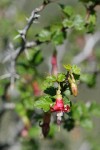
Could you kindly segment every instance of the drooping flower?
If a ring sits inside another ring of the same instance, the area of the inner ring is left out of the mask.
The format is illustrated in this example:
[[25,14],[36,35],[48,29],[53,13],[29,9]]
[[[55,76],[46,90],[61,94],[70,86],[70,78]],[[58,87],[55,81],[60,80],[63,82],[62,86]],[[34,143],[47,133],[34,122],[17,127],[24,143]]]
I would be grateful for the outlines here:
[[60,124],[61,122],[62,117],[64,112],[69,112],[70,110],[70,106],[68,105],[64,105],[63,99],[61,93],[60,89],[58,89],[57,92],[56,100],[54,105],[52,106],[50,106],[51,113],[52,112],[57,112],[57,123]]

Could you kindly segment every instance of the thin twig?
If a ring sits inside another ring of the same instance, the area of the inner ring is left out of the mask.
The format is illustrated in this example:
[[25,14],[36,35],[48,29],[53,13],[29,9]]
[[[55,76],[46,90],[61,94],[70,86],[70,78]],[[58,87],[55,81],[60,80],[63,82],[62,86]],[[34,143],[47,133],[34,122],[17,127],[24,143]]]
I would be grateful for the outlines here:
[[0,77],[0,79],[11,78],[11,84],[14,84],[15,79],[19,77],[17,73],[16,72],[16,63],[18,58],[23,51],[27,52],[27,49],[37,45],[38,44],[40,44],[39,41],[37,41],[27,42],[27,38],[26,40],[27,34],[32,24],[36,22],[35,21],[41,16],[39,14],[46,6],[47,5],[52,2],[53,2],[55,1],[45,0],[44,0],[43,4],[37,8],[33,10],[30,17],[28,18],[27,19],[27,23],[25,27],[21,30],[19,30],[19,35],[16,37],[21,37],[21,43],[20,47],[18,47],[15,51],[14,48],[13,44],[9,44],[11,45],[9,46],[11,50],[9,55],[7,55],[3,61],[3,63],[10,61],[11,66],[10,67],[10,72],[9,72],[6,74]]

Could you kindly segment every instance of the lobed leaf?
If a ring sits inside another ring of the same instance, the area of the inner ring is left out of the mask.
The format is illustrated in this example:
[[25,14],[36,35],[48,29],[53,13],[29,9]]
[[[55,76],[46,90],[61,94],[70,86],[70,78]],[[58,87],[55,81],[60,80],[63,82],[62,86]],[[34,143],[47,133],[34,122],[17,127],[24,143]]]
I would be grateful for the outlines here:
[[72,7],[70,6],[66,6],[63,8],[63,12],[69,16],[72,16],[74,12]]
[[66,78],[65,74],[61,73],[59,73],[57,77],[57,81],[59,82],[63,82]]
[[49,31],[45,29],[43,29],[40,33],[38,39],[39,37],[39,41],[42,42],[49,41],[51,39],[51,35],[50,31]]
[[52,99],[48,96],[47,95],[42,97],[41,96],[40,100],[38,100],[34,103],[34,107],[43,109],[45,113],[46,112],[49,111],[50,107],[51,102],[52,104]]
[[75,65],[73,65],[72,68],[72,72],[77,75],[80,75],[81,71],[80,68]]
[[69,63],[68,65],[64,65],[64,67],[67,71],[71,71],[72,67]]

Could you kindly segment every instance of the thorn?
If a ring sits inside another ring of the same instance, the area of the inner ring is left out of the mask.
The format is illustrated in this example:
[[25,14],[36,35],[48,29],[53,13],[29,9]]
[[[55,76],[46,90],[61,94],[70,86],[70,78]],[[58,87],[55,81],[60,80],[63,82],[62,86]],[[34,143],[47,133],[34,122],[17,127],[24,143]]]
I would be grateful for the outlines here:
[[40,17],[40,14],[35,14],[35,17],[38,18]]
[[32,22],[37,24],[41,22],[34,20],[34,21]]
[[25,36],[26,31],[24,30],[18,30],[19,33],[22,38]]
[[28,22],[29,20],[30,19],[26,17],[26,21]]
[[23,34],[23,30],[18,30],[19,35],[20,34]]
[[9,73],[1,76],[0,75],[0,80],[2,80],[10,77],[10,74]]
[[18,34],[18,35],[14,37],[14,40],[18,39],[20,36],[20,34]]

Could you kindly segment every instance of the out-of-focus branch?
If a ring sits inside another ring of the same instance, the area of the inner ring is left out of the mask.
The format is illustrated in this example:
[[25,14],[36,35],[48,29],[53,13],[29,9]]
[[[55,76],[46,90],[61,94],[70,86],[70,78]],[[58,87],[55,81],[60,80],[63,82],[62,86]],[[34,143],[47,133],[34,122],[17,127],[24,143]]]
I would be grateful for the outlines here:
[[37,45],[37,42],[36,41],[32,41],[30,42],[26,42],[26,44],[25,48],[27,49]]
[[9,44],[10,51],[8,51],[8,55],[7,56],[3,61],[3,63],[8,62],[10,63],[9,69],[6,74],[5,74],[1,76],[0,75],[0,79],[3,79],[10,78],[11,84],[12,85],[14,85],[15,79],[19,78],[19,76],[16,72],[16,66],[15,57],[17,52],[18,54],[19,49],[15,51],[14,52],[14,47],[12,43]]
[[45,0],[44,0],[43,4],[37,8],[33,10],[30,17],[28,18],[27,19],[27,23],[25,27],[21,30],[17,31],[20,33],[15,37],[15,39],[19,37],[21,37],[22,40],[21,45],[21,46],[16,49],[12,55],[12,53],[11,52],[10,56],[7,56],[4,60],[5,61],[6,60],[10,60],[10,57],[12,57],[13,54],[13,60],[14,59],[17,60],[17,59],[22,52],[27,48],[30,48],[38,44],[38,42],[36,41],[31,42],[27,42],[27,38],[26,40],[27,34],[32,24],[36,22],[40,16],[39,12],[40,13],[49,3],[51,3],[55,1]]
[[3,102],[5,103],[1,104],[0,109],[0,113],[3,113],[1,112],[7,110],[11,110],[15,109],[15,103],[9,102]]
[[[17,60],[17,59],[22,52],[26,49],[27,45],[26,37],[29,30],[32,24],[35,23],[36,20],[40,17],[39,12],[41,12],[46,6],[47,5],[51,2],[48,0],[46,1],[44,1],[42,5],[34,10],[32,12],[30,17],[28,18],[27,19],[27,23],[25,27],[23,28],[25,29],[19,30],[19,35],[22,39],[21,47],[20,47],[19,51],[16,55],[15,59]],[[30,46],[32,46],[32,47],[37,44],[34,40],[34,45],[32,42]]]
[[77,56],[76,55],[72,61],[72,63],[77,64],[81,63],[83,61],[89,57],[94,49],[93,49],[95,45],[100,39],[100,32],[96,32],[95,34],[91,35],[87,35],[86,38],[86,43],[82,51],[83,52],[80,52]]
[[10,67],[10,72],[7,72],[9,73],[3,75],[2,77],[1,75],[1,79],[9,78],[10,76],[11,80],[11,84],[13,84],[15,80],[15,78],[18,78],[18,76],[16,72],[16,62],[18,58],[23,51],[25,51],[26,56],[28,57],[27,49],[40,44],[40,42],[39,41],[35,41],[27,42],[27,34],[32,24],[36,22],[40,16],[40,14],[39,13],[50,3],[55,1],[45,0],[44,0],[42,4],[42,5],[37,8],[33,10],[29,18],[27,18],[27,23],[25,27],[21,30],[17,31],[19,32],[19,35],[16,36],[16,38],[21,37],[21,43],[19,47],[15,50],[14,46],[12,45],[14,44],[10,44],[10,48],[11,50],[9,54],[4,58],[3,63],[11,61],[10,62],[11,66]]

